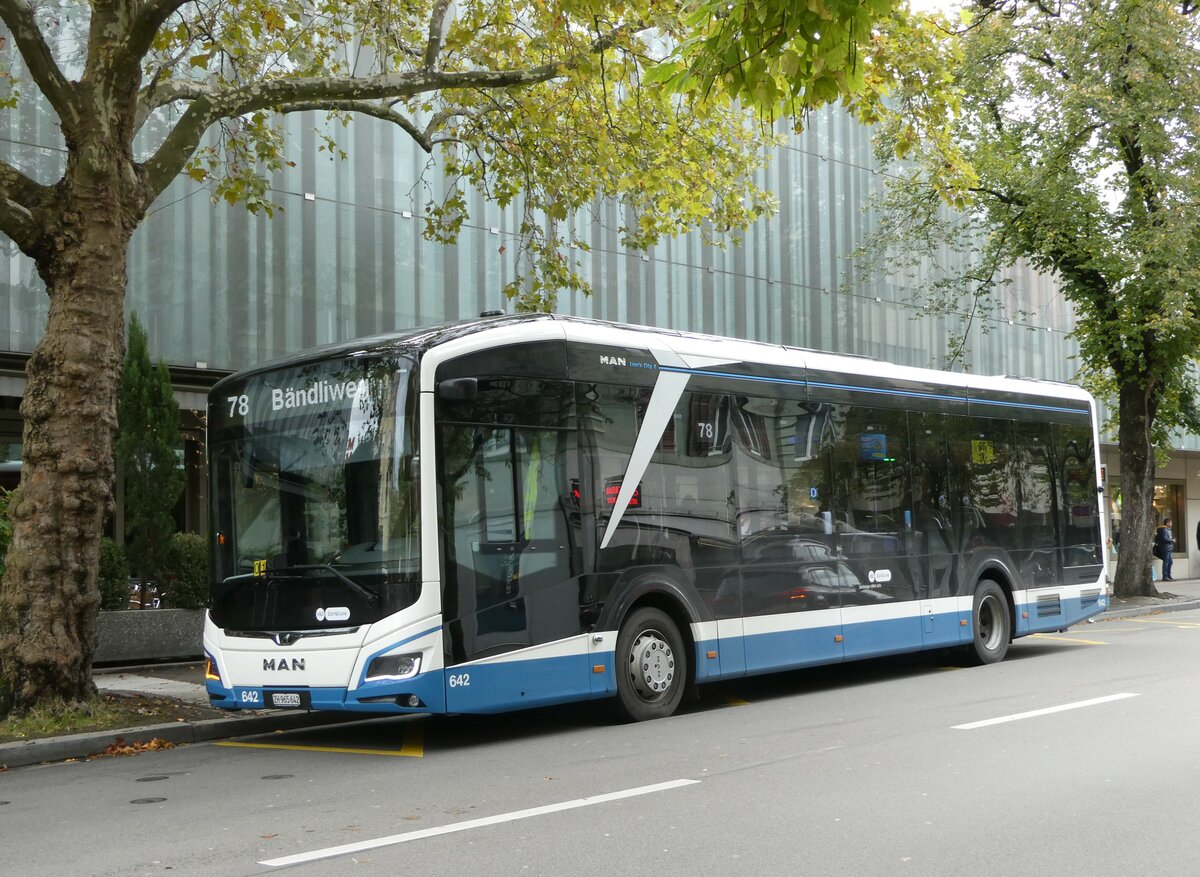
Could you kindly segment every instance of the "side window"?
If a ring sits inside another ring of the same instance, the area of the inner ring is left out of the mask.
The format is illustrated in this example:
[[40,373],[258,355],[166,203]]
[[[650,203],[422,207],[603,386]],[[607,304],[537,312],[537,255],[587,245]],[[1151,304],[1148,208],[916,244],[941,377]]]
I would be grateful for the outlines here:
[[911,413],[910,418],[910,431],[912,450],[914,553],[919,556],[928,596],[934,598],[952,596],[957,590],[956,565],[953,555],[958,543],[952,501],[956,488],[955,472],[947,446],[946,416],[934,413]]
[[1059,564],[1060,522],[1055,512],[1059,508],[1058,485],[1054,476],[1052,431],[1048,424],[1015,423],[1015,447],[1018,494],[1019,568],[1026,587],[1049,587],[1058,584],[1060,577]]
[[[830,508],[829,406],[805,401],[757,397],[731,397],[732,450],[736,481],[737,524],[740,546],[740,562],[734,575],[727,576],[717,603],[718,617],[741,615],[751,616],[822,610],[840,607],[847,584],[834,550],[833,520]],[[740,609],[736,599],[735,587],[740,587]]]
[[843,602],[869,602],[868,593],[873,600],[915,600],[920,577],[910,560],[912,523],[912,493],[909,476],[908,414],[904,410],[876,409],[839,405],[832,410],[832,505],[836,526],[838,550],[847,563],[844,572],[854,573],[864,594],[843,598]]
[[[729,399],[722,394],[684,393],[657,441],[654,452],[608,545],[599,555],[600,570],[615,570],[638,565],[705,566],[691,537],[704,536],[716,543],[730,542],[732,535]],[[594,512],[598,546],[614,512],[645,418],[650,389],[596,384],[583,389],[581,411],[587,441],[591,442],[592,484],[579,495],[584,510]]]
[[737,527],[742,543],[752,551],[753,542],[764,534],[787,532],[798,538],[813,539],[825,546],[832,531],[832,520],[828,505],[830,469],[826,445],[830,406],[792,400],[737,396],[730,399],[733,438],[732,447],[737,488]]
[[1010,421],[973,417],[947,417],[951,457],[961,476],[955,509],[957,521],[960,525],[960,550],[990,546],[1011,550],[1017,549],[1017,511],[1012,430],[1013,425]]
[[1098,499],[1091,430],[1085,426],[1055,425],[1055,451],[1061,460],[1061,476],[1062,492],[1059,516],[1064,536],[1063,563],[1064,568],[1088,566],[1101,563]]
[[842,550],[846,555],[895,556],[904,553],[902,538],[911,521],[911,492],[908,473],[908,429],[906,412],[898,410],[880,410],[837,405],[833,420],[833,505]]

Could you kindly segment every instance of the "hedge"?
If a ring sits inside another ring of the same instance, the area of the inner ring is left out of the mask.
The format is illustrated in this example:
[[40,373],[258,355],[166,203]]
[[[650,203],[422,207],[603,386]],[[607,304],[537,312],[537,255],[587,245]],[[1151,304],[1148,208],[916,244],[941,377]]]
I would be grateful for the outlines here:
[[164,566],[163,581],[158,582],[160,593],[165,593],[164,605],[174,608],[194,609],[207,607],[209,600],[209,567],[207,539],[196,534],[176,533],[171,537]]

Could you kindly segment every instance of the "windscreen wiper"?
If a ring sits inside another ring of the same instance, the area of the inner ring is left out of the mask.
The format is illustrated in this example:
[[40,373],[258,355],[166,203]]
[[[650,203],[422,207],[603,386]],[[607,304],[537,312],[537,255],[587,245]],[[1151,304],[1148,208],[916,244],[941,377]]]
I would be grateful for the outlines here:
[[303,578],[295,574],[316,570],[321,570],[330,572],[349,588],[361,597],[373,608],[378,607],[381,601],[379,594],[365,587],[347,576],[328,563],[323,564],[299,565],[275,569],[269,569],[263,574],[246,573],[230,576],[222,580],[222,585],[234,584],[235,586],[224,592],[214,603],[213,608],[215,608],[232,594],[245,585],[254,581],[267,581],[284,578]]
[[345,575],[330,563],[303,565],[288,567],[280,571],[285,574],[295,571],[324,570],[332,573],[352,590],[364,599],[373,607],[377,607],[381,600],[379,594],[367,588]]

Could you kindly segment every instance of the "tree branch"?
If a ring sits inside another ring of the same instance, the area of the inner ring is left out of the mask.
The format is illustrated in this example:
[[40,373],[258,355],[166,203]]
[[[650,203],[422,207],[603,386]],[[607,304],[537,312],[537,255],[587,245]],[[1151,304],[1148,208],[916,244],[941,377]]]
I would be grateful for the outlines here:
[[986,195],[1006,205],[1017,207],[1026,207],[1027,203],[1018,196],[1010,193],[1006,193],[992,188],[979,186],[968,190],[973,193]]
[[37,183],[6,162],[0,161],[0,230],[14,241],[23,252],[28,253],[37,243],[43,230],[39,215],[52,189]]
[[206,130],[225,115],[214,110],[209,99],[202,96],[194,100],[152,157],[139,168],[143,178],[143,201],[141,208],[146,211],[162,191],[181,173],[187,162],[195,152]]
[[448,28],[445,19],[452,0],[436,0],[431,14],[428,35],[428,40],[425,52],[423,65],[425,69],[432,69],[444,44]]
[[116,56],[114,67],[126,75],[137,68],[146,54],[150,51],[157,33],[169,18],[179,10],[189,0],[147,0],[134,18],[130,26],[128,35]]
[[[170,80],[144,90],[139,97],[138,120],[143,121],[154,109],[184,100],[192,103],[153,156],[141,166],[146,209],[184,168],[208,127],[223,118],[232,118],[264,109],[284,113],[305,109],[350,109],[393,122],[408,132],[427,152],[431,147],[430,131],[420,132],[407,117],[373,101],[464,89],[494,90],[535,85],[560,77],[575,66],[576,61],[569,59],[522,69],[495,70],[439,71],[428,69],[367,76],[281,78],[221,88],[197,81]],[[619,35],[641,31],[645,25],[623,25],[591,41],[590,52],[602,52],[614,45]]]
[[36,21],[33,6],[26,0],[0,0],[0,17],[11,33],[31,78],[53,107],[63,125],[72,127],[78,122],[78,114],[74,105],[72,87],[61,71],[53,57]]
[[433,129],[433,123],[422,132],[409,118],[385,105],[367,101],[316,101],[307,103],[290,103],[279,112],[288,113],[310,111],[351,112],[372,117],[395,124],[409,134],[426,153],[432,153],[433,145],[430,136]]
[[145,109],[149,111],[182,100],[204,100],[219,117],[231,117],[263,109],[275,109],[282,112],[295,103],[346,101],[366,101],[387,98],[404,98],[428,92],[473,88],[496,89],[534,85],[559,77],[570,67],[563,62],[516,70],[498,71],[482,70],[443,72],[422,69],[417,71],[385,74],[369,77],[311,77],[283,78],[218,89],[201,82],[173,80],[160,84],[154,92],[144,94]]

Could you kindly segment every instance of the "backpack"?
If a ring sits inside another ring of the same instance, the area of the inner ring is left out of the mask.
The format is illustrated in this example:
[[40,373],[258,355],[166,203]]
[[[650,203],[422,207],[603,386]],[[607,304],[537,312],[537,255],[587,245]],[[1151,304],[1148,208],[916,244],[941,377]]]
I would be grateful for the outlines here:
[[1152,552],[1153,556],[1160,559],[1164,559],[1164,554],[1165,540],[1163,528],[1157,529],[1153,545]]

